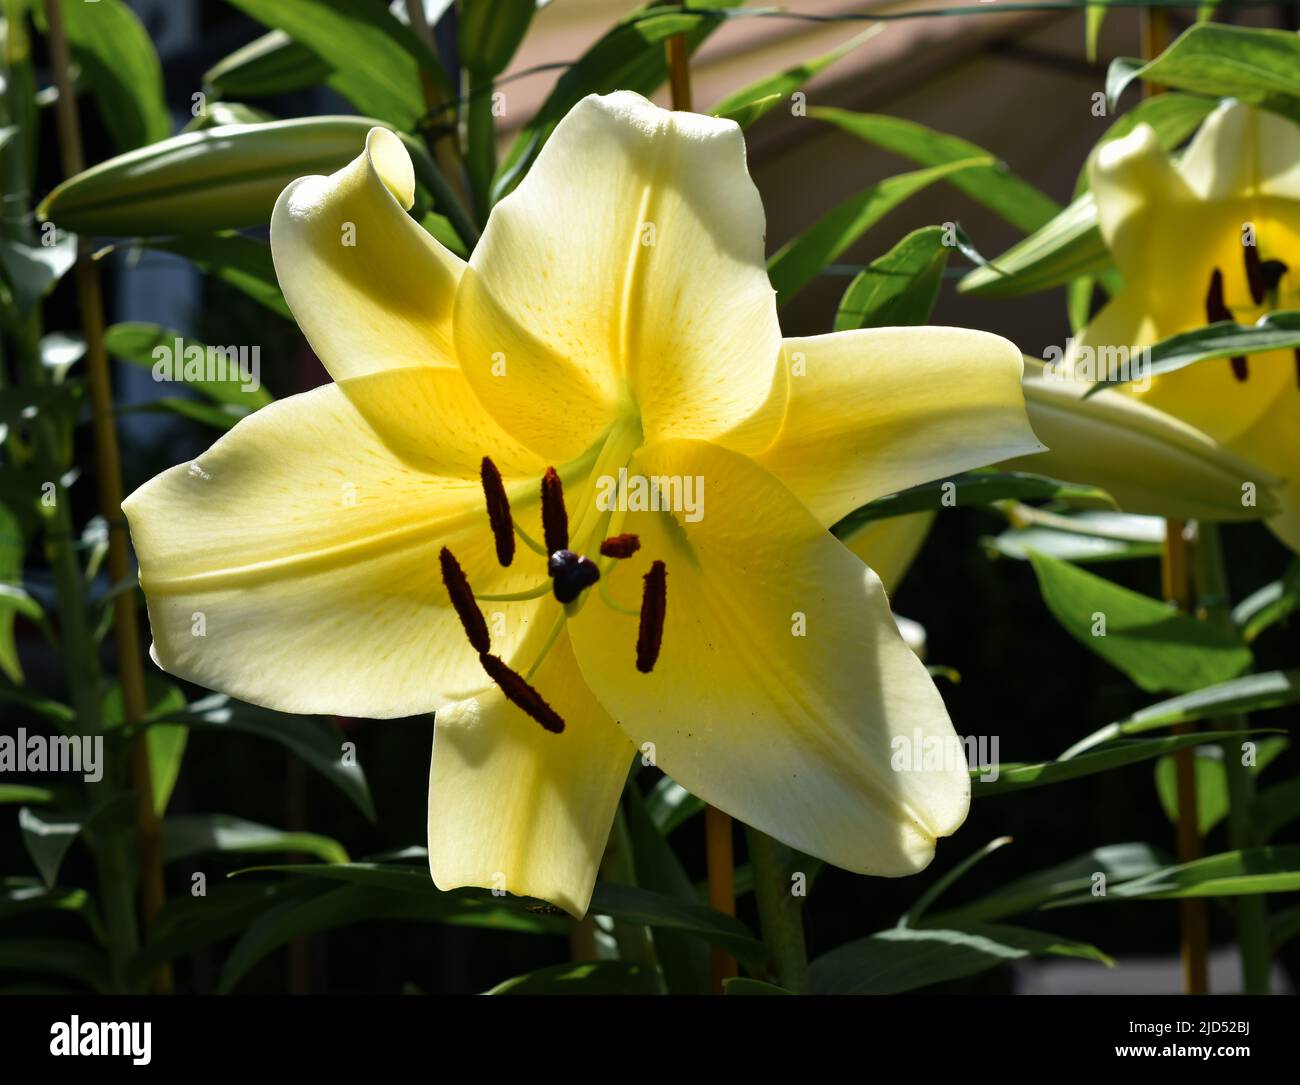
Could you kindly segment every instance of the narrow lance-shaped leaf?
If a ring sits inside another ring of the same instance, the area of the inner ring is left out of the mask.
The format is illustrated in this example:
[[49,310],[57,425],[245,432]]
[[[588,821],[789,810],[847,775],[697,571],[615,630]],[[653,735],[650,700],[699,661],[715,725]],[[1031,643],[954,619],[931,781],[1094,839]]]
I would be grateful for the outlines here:
[[413,30],[393,17],[384,5],[361,0],[314,0],[310,3],[285,3],[281,0],[229,0],[235,7],[267,26],[283,31],[335,70],[330,84],[364,113],[380,118],[405,131],[413,131],[427,111],[422,82],[427,79],[445,98],[451,94],[450,82],[430,50]]
[[860,328],[920,325],[928,320],[938,296],[950,249],[945,243],[945,229],[936,226],[919,229],[907,235],[887,253],[873,261],[853,279],[841,299],[834,323],[834,332]]
[[[166,138],[171,133],[171,118],[165,102],[161,66],[148,32],[123,0],[97,0],[92,4],[81,0],[62,0],[60,10],[69,48],[81,72],[80,82],[92,92],[100,116],[120,151],[128,151]],[[38,26],[48,34],[43,5],[31,5]]]
[[773,75],[762,78],[725,97],[715,104],[711,112],[714,116],[735,120],[742,127],[746,127],[778,105],[790,101],[791,95],[816,75],[825,70],[885,29],[883,23],[868,28],[826,53]]
[[1086,394],[1090,396],[1108,387],[1139,379],[1145,380],[1175,371],[1205,360],[1239,356],[1300,347],[1300,311],[1279,311],[1264,314],[1254,325],[1245,326],[1229,321],[1221,321],[1163,339],[1149,348],[1149,356],[1144,356],[1140,365],[1124,368],[1128,370],[1112,379],[1098,381]]
[[1081,778],[1153,759],[1178,750],[1204,743],[1241,740],[1243,733],[1237,730],[1178,735],[1154,739],[1123,740],[1069,759],[1034,763],[1003,763],[995,766],[996,772],[979,768],[972,770],[973,795],[977,798],[1000,795]]
[[923,166],[937,166],[975,159],[984,159],[979,167],[953,175],[948,181],[974,201],[986,207],[1025,233],[1039,229],[1061,211],[1060,205],[1040,190],[1016,176],[984,148],[958,137],[936,131],[914,122],[886,115],[859,113],[833,108],[817,107],[809,110],[809,116],[831,123],[848,133],[883,149],[907,158]]
[[1188,692],[1235,678],[1252,665],[1252,653],[1232,633],[1178,612],[1159,601],[1123,587],[1064,562],[1039,554],[1030,557],[1045,603],[1064,629],[1086,648],[1116,667],[1147,692]]
[[906,200],[934,182],[965,170],[987,165],[989,159],[975,159],[945,164],[894,176],[872,185],[841,203],[815,224],[781,247],[768,261],[769,278],[777,292],[779,305],[786,303],[878,221]]
[[1204,688],[1142,708],[1125,719],[1111,723],[1076,743],[1061,756],[1066,759],[1107,741],[1180,724],[1244,714],[1300,702],[1300,669],[1283,671],[1271,671],[1248,675]]
[[1112,62],[1107,78],[1107,93],[1112,103],[1134,79],[1202,94],[1214,98],[1229,97],[1273,111],[1300,122],[1300,40],[1295,33],[1276,30],[1251,29],[1204,22],[1188,29],[1157,57],[1147,63],[1123,57]]

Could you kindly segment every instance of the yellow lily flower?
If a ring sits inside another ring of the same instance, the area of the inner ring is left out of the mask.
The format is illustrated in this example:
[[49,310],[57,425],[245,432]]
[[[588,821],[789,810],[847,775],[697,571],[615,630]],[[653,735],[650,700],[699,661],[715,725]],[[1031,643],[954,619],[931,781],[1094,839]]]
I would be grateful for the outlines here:
[[298,179],[281,194],[272,219],[272,250],[285,298],[335,383],[259,409],[196,460],[158,475],[126,501],[160,665],[173,674],[277,710],[388,718],[435,711],[427,842],[438,887],[487,886],[547,899],[578,916],[585,911],[628,767],[638,749],[690,791],[770,835],[852,871],[897,876],[921,869],[966,816],[970,785],[964,762],[891,771],[894,736],[952,741],[954,729],[930,677],[899,636],[878,578],[826,530],[850,510],[883,494],[1038,447],[1024,414],[1019,351],[996,335],[942,328],[865,330],[783,342],[764,262],[764,216],[735,123],[660,109],[631,92],[585,99],[560,123],[523,183],[496,207],[468,263],[441,247],[407,215],[415,185],[405,148],[389,131],[373,129],[359,158],[331,176]]
[[[1177,164],[1162,150],[1152,129],[1145,125],[1100,148],[1091,173],[1101,231],[1126,285],[1083,330],[1073,347],[1076,360],[1082,348],[1146,347],[1166,337],[1224,319],[1248,325],[1270,310],[1300,308],[1300,127],[1275,114],[1230,101],[1209,115]],[[1125,385],[1126,392],[1191,424],[1248,461],[1259,465],[1287,484],[1278,493],[1280,511],[1268,524],[1289,547],[1300,552],[1300,353],[1287,350],[1204,362],[1153,378],[1146,389]]]

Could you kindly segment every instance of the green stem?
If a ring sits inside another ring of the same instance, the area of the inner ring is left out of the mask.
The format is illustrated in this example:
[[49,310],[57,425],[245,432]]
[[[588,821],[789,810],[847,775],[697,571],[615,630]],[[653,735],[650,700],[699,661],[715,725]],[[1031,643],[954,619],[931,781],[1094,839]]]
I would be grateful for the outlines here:
[[493,112],[493,79],[472,72],[469,77],[469,92],[466,107],[466,131],[467,145],[466,166],[470,184],[471,196],[479,226],[485,225],[491,208],[490,192],[496,168],[496,133]]
[[[1270,955],[1268,943],[1266,902],[1262,894],[1235,898],[1237,933],[1242,960],[1244,992],[1248,994],[1267,994],[1269,990]],[[1200,523],[1196,551],[1197,590],[1205,620],[1228,630],[1232,629],[1230,598],[1219,528],[1216,524]],[[1228,834],[1230,845],[1235,851],[1261,845],[1252,823],[1251,812],[1255,797],[1255,781],[1249,769],[1242,762],[1240,743],[1225,743],[1224,764],[1228,797]],[[1245,732],[1249,730],[1249,721],[1244,715],[1234,715],[1216,723],[1217,728]]]
[[[601,873],[607,880],[630,886],[637,884],[633,862],[633,846],[622,802],[617,807],[610,836],[601,865]],[[622,959],[656,967],[653,940],[647,927],[615,919],[613,926],[613,935]]]
[[784,988],[796,993],[806,993],[808,988],[808,970],[800,899],[792,893],[793,853],[790,848],[750,826],[746,826],[747,842],[763,941],[768,951],[768,965],[776,981]]

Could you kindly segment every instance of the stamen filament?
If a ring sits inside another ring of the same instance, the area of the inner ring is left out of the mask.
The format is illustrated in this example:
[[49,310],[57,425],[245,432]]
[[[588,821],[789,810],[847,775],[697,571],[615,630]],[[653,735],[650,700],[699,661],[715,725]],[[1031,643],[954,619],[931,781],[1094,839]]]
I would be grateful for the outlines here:
[[540,667],[545,658],[555,643],[564,624],[565,614],[561,611],[532,665],[526,673],[526,678],[531,679]]
[[614,600],[609,588],[609,582],[607,578],[603,578],[599,583],[600,594],[603,602],[611,609],[618,613],[633,617],[640,617],[640,610],[626,607]]
[[534,552],[545,557],[550,557],[543,545],[535,540],[516,522],[514,522],[514,532],[525,545]]
[[545,582],[533,588],[521,592],[500,594],[475,594],[475,599],[479,601],[497,602],[524,601],[538,598],[549,593],[551,589],[551,582]]

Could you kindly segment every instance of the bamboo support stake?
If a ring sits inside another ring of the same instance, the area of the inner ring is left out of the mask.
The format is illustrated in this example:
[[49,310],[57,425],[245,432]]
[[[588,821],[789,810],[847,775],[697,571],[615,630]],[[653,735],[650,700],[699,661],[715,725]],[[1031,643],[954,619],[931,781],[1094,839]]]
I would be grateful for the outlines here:
[[[81,240],[74,275],[86,347],[86,366],[90,393],[100,509],[108,525],[107,565],[113,585],[122,584],[133,574],[121,505],[123,494],[109,367],[104,344],[104,315],[102,291],[98,272]],[[136,796],[135,821],[139,861],[142,910],[147,932],[165,900],[159,820],[155,811],[147,737],[139,732],[130,742],[130,782]],[[56,114],[62,169],[68,178],[85,169],[75,97],[70,76],[70,56],[58,0],[45,0],[49,47],[57,91]],[[114,599],[114,626],[126,726],[138,724],[148,711],[134,592],[119,592]],[[151,974],[151,989],[156,993],[170,993],[172,985],[170,965],[162,964]]]
[[[1205,898],[1188,897],[1180,900],[1181,953],[1183,965],[1185,994],[1205,994],[1208,990],[1208,914]],[[1194,748],[1185,748],[1174,753],[1178,815],[1176,825],[1176,855],[1181,864],[1201,857]],[[1190,610],[1192,573],[1189,547],[1184,532],[1184,521],[1171,519],[1166,521],[1166,535],[1161,554],[1162,591],[1164,598],[1184,613]],[[1170,728],[1175,733],[1191,733],[1196,725],[1187,723]]]

